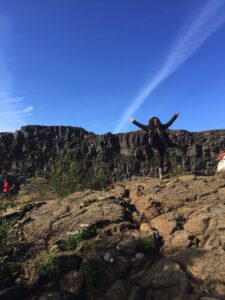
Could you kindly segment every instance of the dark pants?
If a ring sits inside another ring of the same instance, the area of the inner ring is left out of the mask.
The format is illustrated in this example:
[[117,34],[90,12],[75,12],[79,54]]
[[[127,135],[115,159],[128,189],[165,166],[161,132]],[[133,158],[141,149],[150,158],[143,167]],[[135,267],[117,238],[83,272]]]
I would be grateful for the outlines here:
[[165,151],[166,153],[166,148],[160,139],[157,139],[153,145],[151,146],[158,151],[159,155],[159,168],[163,168],[164,161]]
[[158,166],[159,168],[163,168],[164,163],[164,159],[166,148],[154,148],[158,151],[159,157],[159,161]]

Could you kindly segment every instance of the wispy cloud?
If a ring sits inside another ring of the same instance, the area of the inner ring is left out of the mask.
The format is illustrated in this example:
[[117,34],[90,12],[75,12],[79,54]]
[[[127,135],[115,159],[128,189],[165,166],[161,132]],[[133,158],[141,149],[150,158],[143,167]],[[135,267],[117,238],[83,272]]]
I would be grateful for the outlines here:
[[10,40],[11,24],[9,19],[4,15],[0,15],[0,132],[7,131],[13,131],[26,123],[27,117],[31,115],[33,110],[32,106],[25,107],[24,102],[24,98],[16,96],[16,92],[14,86],[14,77],[13,73],[9,70],[9,59],[6,55],[6,46],[10,43],[9,38]]
[[152,93],[159,85],[159,84],[174,72],[203,44],[225,21],[225,0],[210,0],[201,10],[195,18],[192,18],[182,31],[172,46],[170,50],[167,58],[165,62],[161,67],[154,77],[149,82],[139,93],[135,99],[131,103],[125,111],[122,117],[116,127],[114,132],[120,132],[128,122],[128,118],[132,116],[136,111],[149,97]]

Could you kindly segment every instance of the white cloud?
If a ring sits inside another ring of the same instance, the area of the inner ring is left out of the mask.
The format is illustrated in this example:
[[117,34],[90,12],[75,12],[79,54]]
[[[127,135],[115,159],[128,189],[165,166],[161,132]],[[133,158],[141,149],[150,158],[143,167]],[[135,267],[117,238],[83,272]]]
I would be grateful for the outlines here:
[[5,15],[0,15],[0,132],[14,131],[26,123],[27,117],[31,115],[33,110],[32,106],[25,107],[24,102],[24,98],[16,96],[16,92],[14,86],[14,76],[10,70],[8,66],[8,58],[6,55],[7,51],[4,49],[5,45],[9,44],[9,41],[11,29],[11,24],[9,19]]
[[173,45],[170,50],[167,58],[165,62],[161,67],[152,80],[150,80],[146,87],[141,90],[125,111],[122,117],[116,127],[114,132],[120,132],[124,128],[128,121],[128,118],[132,116],[137,110],[149,97],[152,93],[159,85],[159,84],[174,72],[211,36],[225,21],[225,0],[210,0],[201,10],[200,12],[194,19],[190,20],[185,29],[183,29],[181,33]]
[[24,113],[28,113],[32,111],[33,111],[33,107],[31,106],[28,107],[23,110]]

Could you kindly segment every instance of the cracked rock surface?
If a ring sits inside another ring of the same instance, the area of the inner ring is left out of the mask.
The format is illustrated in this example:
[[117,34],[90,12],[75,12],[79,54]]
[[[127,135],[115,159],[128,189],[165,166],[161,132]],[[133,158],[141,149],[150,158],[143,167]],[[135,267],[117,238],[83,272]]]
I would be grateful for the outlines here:
[[[24,299],[30,300],[51,299],[97,299],[104,300],[114,299],[121,300],[202,299],[225,299],[225,179],[221,176],[201,176],[186,175],[162,180],[146,177],[136,177],[116,183],[103,191],[94,191],[76,192],[63,199],[42,200],[27,204],[21,205],[5,212],[0,218],[11,220],[15,242],[13,252],[15,258],[20,257],[24,272],[20,275],[20,282],[10,287],[11,295],[15,290],[12,299],[21,299],[20,293],[16,294],[16,289],[24,287]],[[56,284],[48,280],[41,278],[37,272],[36,265],[39,258],[48,252],[55,248],[62,270]],[[96,233],[87,239],[77,247],[69,250],[61,249],[62,242],[69,232],[74,232],[84,227],[97,229]],[[6,297],[8,291],[2,290],[0,297]]]

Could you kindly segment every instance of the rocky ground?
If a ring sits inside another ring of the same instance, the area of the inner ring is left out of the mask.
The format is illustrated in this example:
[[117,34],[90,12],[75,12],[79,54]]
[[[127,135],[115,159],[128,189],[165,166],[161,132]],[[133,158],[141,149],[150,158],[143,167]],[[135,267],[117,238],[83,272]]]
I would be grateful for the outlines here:
[[[185,175],[179,177],[161,180],[147,177],[136,177],[115,184],[103,191],[94,191],[76,192],[61,200],[40,190],[27,189],[26,193],[15,200],[15,206],[1,213],[1,224],[7,223],[10,239],[7,243],[8,248],[2,252],[9,265],[13,263],[20,265],[12,280],[1,282],[0,299],[51,300],[55,299],[146,300],[189,300],[225,299],[225,176],[201,177]],[[0,271],[7,273],[3,259],[0,263]]]

